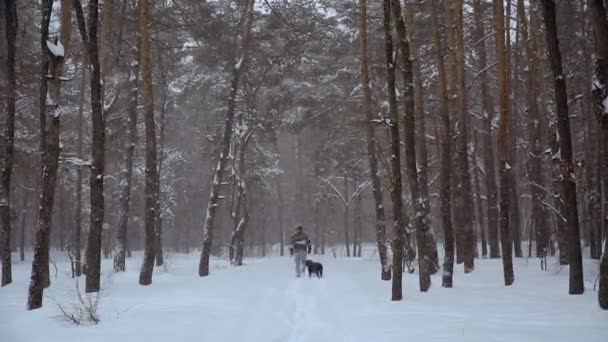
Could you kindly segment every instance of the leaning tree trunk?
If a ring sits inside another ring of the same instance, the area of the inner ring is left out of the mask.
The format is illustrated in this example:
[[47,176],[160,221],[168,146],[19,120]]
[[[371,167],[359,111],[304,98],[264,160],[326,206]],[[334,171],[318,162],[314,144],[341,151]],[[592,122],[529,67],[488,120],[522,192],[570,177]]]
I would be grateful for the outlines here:
[[232,232],[230,248],[230,260],[232,265],[237,266],[241,266],[243,261],[244,247],[244,234],[250,218],[247,192],[245,154],[249,139],[252,133],[247,133],[243,136],[239,137],[239,142],[236,148],[236,153],[238,161],[234,184],[236,196],[235,205],[232,210],[235,225]]
[[142,81],[142,94],[144,109],[144,121],[146,141],[146,162],[146,171],[144,196],[145,202],[144,206],[145,210],[144,220],[145,230],[145,246],[144,257],[140,272],[139,281],[139,285],[151,285],[156,255],[156,245],[157,215],[159,192],[159,181],[157,163],[156,131],[155,127],[153,95],[152,73],[150,23],[150,4],[149,0],[140,0],[139,20],[140,30],[140,62]]
[[[602,128],[604,147],[608,146],[608,107],[607,103],[608,95],[608,23],[606,9],[601,0],[588,0],[589,12],[591,16],[591,22],[594,28],[595,46],[595,54],[596,58],[594,72],[594,81],[592,94],[594,99],[594,104],[595,112]],[[608,310],[608,239],[604,235],[604,250],[600,260],[599,280],[598,303],[602,309]]]
[[242,29],[239,50],[240,56],[234,60],[234,64],[232,72],[232,78],[223,134],[221,144],[221,150],[214,173],[209,201],[207,207],[205,220],[203,226],[202,250],[198,270],[199,276],[203,277],[209,275],[209,262],[212,244],[214,221],[220,195],[220,190],[225,169],[228,161],[231,138],[239,83],[240,78],[248,59],[249,45],[253,15],[253,0],[247,0],[244,5],[245,10],[243,14],[244,19]]
[[379,173],[378,166],[376,140],[373,124],[372,102],[372,98],[370,86],[368,53],[367,34],[367,0],[359,0],[359,54],[361,78],[361,84],[364,96],[363,100],[364,124],[367,146],[368,157],[370,168],[370,176],[372,183],[372,190],[374,198],[376,219],[375,223],[376,231],[376,240],[381,267],[381,280],[391,280],[391,266],[388,259],[386,241],[386,225],[385,212],[383,204],[383,194],[381,180]]
[[0,132],[0,140],[2,144],[0,152],[0,255],[2,258],[2,273],[1,286],[6,286],[12,282],[11,257],[11,238],[10,189],[13,160],[13,147],[15,127],[16,78],[15,65],[16,44],[18,23],[17,12],[15,0],[6,0],[4,11],[6,29],[7,55],[6,61],[8,77],[8,88],[5,96],[6,102],[4,117],[2,121],[3,125]]
[[391,162],[392,175],[391,194],[393,205],[394,234],[392,246],[393,254],[393,264],[392,293],[391,300],[395,301],[399,301],[403,299],[402,285],[403,261],[403,239],[405,235],[404,216],[402,198],[402,188],[400,150],[399,123],[396,94],[395,89],[395,63],[392,38],[391,7],[391,0],[383,0],[383,25],[385,45],[385,62],[386,66],[388,99],[389,103],[390,124]]
[[137,114],[139,83],[139,66],[136,56],[128,69],[129,81],[129,102],[127,108],[127,119],[125,123],[126,133],[127,138],[125,150],[123,171],[120,184],[121,186],[119,198],[119,217],[117,227],[113,267],[115,272],[124,272],[127,246],[127,236],[129,213],[131,198],[131,188],[133,169],[135,144],[137,140]]
[[420,182],[418,176],[418,169],[416,156],[415,135],[415,112],[413,78],[413,69],[406,29],[404,20],[402,14],[399,0],[392,0],[391,5],[396,26],[399,48],[401,54],[402,62],[404,107],[405,111],[404,116],[404,133],[406,168],[410,190],[412,203],[414,207],[415,214],[414,215],[416,231],[416,241],[418,251],[419,271],[419,279],[420,291],[427,292],[431,284],[431,280],[430,276],[434,269],[433,252],[432,254],[434,240],[431,234],[427,216],[428,198],[423,197],[420,191]]
[[509,164],[508,152],[509,134],[509,105],[508,101],[509,97],[508,58],[506,49],[505,34],[505,25],[503,0],[494,0],[495,39],[497,60],[497,69],[499,90],[499,124],[498,147],[499,169],[500,199],[500,220],[499,218],[504,278],[505,285],[510,286],[514,281],[512,257],[512,246],[510,234],[510,189],[511,183],[510,179],[512,170]]
[[438,83],[439,112],[441,121],[441,126],[439,138],[441,142],[440,192],[440,202],[441,200],[440,212],[444,236],[444,257],[442,277],[442,287],[452,288],[453,283],[454,247],[454,232],[452,224],[451,211],[451,173],[452,163],[451,142],[452,140],[450,118],[448,106],[449,101],[448,99],[447,78],[444,60],[444,51],[442,41],[442,33],[441,26],[438,21],[438,12],[437,0],[431,0],[430,5],[431,26],[432,30],[434,54],[436,59]]
[[[64,48],[58,48],[59,44],[55,44],[48,41],[50,17],[52,10],[52,1],[44,0],[42,8],[41,41],[42,55],[42,70],[40,86],[40,104],[41,158],[41,191],[37,226],[35,236],[34,258],[32,264],[31,280],[28,291],[27,309],[32,310],[42,307],[43,290],[50,285],[49,268],[49,245],[53,203],[58,170],[59,146],[59,134],[61,110],[59,104],[61,67],[64,60]],[[62,15],[62,40],[69,37],[69,25],[63,25],[67,19],[64,11]],[[50,52],[52,47],[55,53]],[[51,82],[47,83],[48,76]],[[64,5],[68,6],[64,0]]]
[[582,294],[584,290],[582,257],[581,253],[578,212],[577,204],[576,185],[572,153],[572,145],[568,109],[566,83],[562,68],[561,55],[559,47],[555,9],[555,2],[551,0],[541,0],[542,11],[544,21],[548,55],[554,80],[555,99],[557,107],[557,125],[559,136],[560,158],[560,181],[564,196],[563,200],[566,214],[568,257],[570,270],[569,275],[569,294]]

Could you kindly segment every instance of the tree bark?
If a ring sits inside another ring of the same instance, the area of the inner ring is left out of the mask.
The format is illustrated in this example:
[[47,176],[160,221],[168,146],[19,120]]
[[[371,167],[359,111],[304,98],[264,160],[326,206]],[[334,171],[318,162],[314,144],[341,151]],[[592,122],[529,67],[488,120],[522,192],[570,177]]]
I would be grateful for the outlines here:
[[[604,147],[608,147],[608,109],[606,103],[608,96],[608,22],[605,4],[600,0],[588,0],[589,14],[594,31],[595,43],[595,51],[594,82],[592,92],[595,112],[602,128],[603,140]],[[599,279],[598,302],[602,309],[608,310],[608,238],[604,235],[604,250],[600,260]]]
[[562,68],[561,55],[559,47],[555,9],[555,2],[551,0],[541,0],[541,4],[545,27],[545,33],[549,59],[554,80],[555,99],[557,107],[557,123],[559,136],[560,170],[560,180],[564,196],[563,200],[565,209],[567,231],[568,257],[570,270],[569,275],[569,294],[582,294],[584,291],[582,258],[581,253],[579,224],[576,189],[572,151],[571,133],[570,129],[566,83]]
[[395,301],[399,301],[403,299],[402,285],[403,261],[403,238],[405,234],[404,218],[402,198],[402,188],[400,147],[399,128],[399,122],[395,87],[396,83],[395,78],[395,66],[393,42],[392,37],[391,0],[383,0],[383,26],[385,45],[385,61],[390,120],[390,126],[389,131],[390,135],[391,153],[392,184],[391,194],[393,205],[394,234],[392,246],[393,254],[393,264],[392,291],[391,300]]
[[152,277],[156,255],[156,246],[157,214],[159,194],[159,180],[157,164],[157,157],[156,134],[154,115],[152,72],[150,22],[150,4],[149,0],[141,0],[139,5],[140,53],[140,62],[142,82],[142,94],[144,110],[144,121],[146,141],[145,154],[146,173],[145,182],[145,202],[144,206],[145,210],[144,220],[145,230],[145,246],[144,257],[139,278],[139,284],[144,286],[152,284]]
[[391,280],[391,266],[388,259],[386,240],[386,223],[385,212],[383,202],[383,194],[381,180],[378,168],[376,135],[373,127],[372,98],[370,84],[368,55],[367,32],[367,0],[359,0],[359,54],[361,78],[361,84],[364,96],[363,101],[363,112],[365,119],[364,123],[370,172],[370,176],[372,183],[372,190],[374,198],[375,210],[376,243],[377,245],[381,268],[381,280]]
[[499,88],[499,108],[500,112],[499,119],[498,151],[499,165],[500,203],[500,220],[499,218],[503,266],[504,280],[506,286],[510,286],[514,281],[512,258],[512,246],[510,232],[510,196],[511,176],[512,170],[509,164],[508,146],[509,142],[509,120],[511,119],[509,115],[509,94],[508,57],[506,49],[505,34],[504,5],[502,0],[494,0],[495,32],[495,42],[496,46],[498,82]]
[[232,73],[232,78],[223,135],[221,143],[221,151],[219,156],[212,183],[210,196],[206,212],[206,217],[203,226],[202,250],[199,265],[199,276],[203,277],[209,275],[209,262],[211,249],[215,215],[219,200],[220,190],[225,169],[227,164],[235,112],[237,94],[240,77],[248,59],[249,45],[250,36],[253,17],[253,0],[247,0],[244,5],[243,22],[241,34],[241,42],[238,50],[240,54],[239,58],[234,60],[234,65]]
[[16,77],[15,62],[18,22],[16,4],[15,0],[6,0],[4,9],[6,40],[7,44],[6,48],[7,58],[6,57],[8,89],[5,96],[5,106],[2,120],[3,126],[0,132],[0,138],[2,145],[0,152],[0,253],[2,260],[2,273],[1,286],[6,286],[12,282],[11,255],[11,236],[12,232],[11,221],[11,203],[10,199],[11,185],[11,175],[13,167],[13,149],[15,128],[16,96]]
[[[40,104],[41,161],[42,161],[40,178],[41,182],[41,191],[37,226],[35,236],[34,258],[32,264],[31,278],[28,293],[27,310],[39,309],[42,305],[43,290],[50,285],[49,268],[49,244],[54,194],[57,176],[59,152],[59,126],[60,110],[57,102],[59,95],[59,78],[64,56],[56,56],[51,53],[47,44],[49,33],[49,26],[52,9],[52,0],[43,0],[42,7],[41,40],[42,64],[40,87]],[[51,75],[54,84],[50,87],[47,81],[47,75]],[[62,30],[67,29],[62,24]]]
[[402,14],[399,0],[392,0],[391,5],[397,33],[398,41],[398,46],[401,54],[402,62],[401,66],[403,77],[404,117],[404,138],[405,146],[406,170],[410,189],[411,199],[415,212],[414,216],[415,222],[419,269],[419,285],[422,292],[427,292],[431,284],[431,280],[430,276],[434,269],[433,260],[432,245],[434,241],[431,237],[430,228],[427,215],[428,199],[423,197],[420,191],[420,181],[418,177],[418,170],[416,154],[415,135],[415,111],[413,77],[413,69],[406,29],[404,20]]
[[444,48],[442,42],[442,26],[438,21],[438,11],[437,0],[430,0],[430,6],[431,26],[432,30],[434,54],[436,59],[438,84],[439,111],[441,123],[440,135],[437,136],[441,141],[440,195],[440,212],[444,236],[444,257],[442,277],[442,287],[452,288],[453,283],[454,245],[454,233],[452,224],[451,209],[451,174],[452,162],[451,143],[452,139],[450,118],[448,106],[449,101],[448,97],[447,80],[444,58]]
[[90,85],[91,93],[91,112],[92,122],[91,169],[89,182],[90,186],[90,225],[87,239],[86,262],[87,269],[86,276],[85,293],[98,292],[100,288],[101,248],[104,211],[103,177],[105,163],[104,159],[105,147],[105,120],[102,110],[102,97],[101,80],[97,34],[98,26],[98,0],[91,0],[88,6],[89,11],[88,15],[87,42],[87,56],[91,69]]

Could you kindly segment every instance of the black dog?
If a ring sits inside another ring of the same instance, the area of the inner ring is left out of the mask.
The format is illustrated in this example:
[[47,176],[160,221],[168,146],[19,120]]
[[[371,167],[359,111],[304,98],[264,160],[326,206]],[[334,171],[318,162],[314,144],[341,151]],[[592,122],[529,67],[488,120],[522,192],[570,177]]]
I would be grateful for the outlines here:
[[305,266],[307,267],[309,275],[310,278],[313,274],[320,278],[323,276],[323,266],[321,263],[315,262],[311,260],[306,260],[305,262]]

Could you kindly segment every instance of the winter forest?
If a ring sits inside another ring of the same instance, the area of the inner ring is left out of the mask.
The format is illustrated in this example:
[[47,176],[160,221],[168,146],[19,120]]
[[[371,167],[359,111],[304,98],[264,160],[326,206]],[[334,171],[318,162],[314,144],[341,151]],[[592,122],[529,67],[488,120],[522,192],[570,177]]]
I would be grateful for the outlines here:
[[608,0],[1,0],[0,13],[0,341],[130,341],[322,341],[607,341],[608,329]]

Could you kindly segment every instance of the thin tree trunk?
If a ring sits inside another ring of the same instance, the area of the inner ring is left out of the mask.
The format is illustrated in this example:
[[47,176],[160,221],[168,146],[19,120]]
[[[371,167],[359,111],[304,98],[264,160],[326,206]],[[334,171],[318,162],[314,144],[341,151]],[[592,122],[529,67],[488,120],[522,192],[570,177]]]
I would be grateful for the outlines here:
[[478,136],[477,131],[474,131],[474,145],[473,162],[475,195],[476,209],[478,218],[477,223],[478,233],[481,239],[482,253],[482,257],[485,258],[487,257],[487,245],[485,227],[486,226],[484,221],[483,208],[481,196],[480,177],[479,175],[480,171],[478,165],[479,146],[478,141]]
[[20,232],[19,248],[20,256],[20,260],[21,262],[25,261],[25,238],[26,228],[27,212],[29,192],[24,192],[22,206],[22,214]]
[[579,223],[577,203],[576,184],[574,177],[574,168],[572,156],[572,147],[568,108],[566,83],[562,68],[561,55],[559,47],[555,9],[555,2],[551,0],[541,0],[549,59],[554,80],[555,99],[557,107],[557,123],[559,135],[560,155],[560,178],[564,196],[563,200],[565,209],[567,230],[569,269],[569,294],[580,294],[584,293],[583,270],[580,241]]
[[166,117],[167,101],[167,93],[168,93],[165,67],[163,65],[162,56],[160,53],[158,62],[161,67],[161,80],[162,88],[160,122],[160,131],[158,157],[158,179],[157,192],[158,192],[155,212],[157,216],[156,218],[155,241],[155,256],[156,266],[162,266],[164,262],[162,243],[162,225],[163,221],[162,212],[162,199],[160,193],[160,184],[162,176],[162,170],[164,158],[165,138]]
[[416,154],[415,137],[415,111],[413,77],[413,69],[405,24],[402,14],[399,0],[392,0],[391,5],[395,22],[398,40],[398,46],[401,53],[402,61],[404,107],[404,138],[405,146],[406,170],[408,177],[412,203],[414,207],[415,215],[416,240],[418,252],[419,272],[419,283],[421,292],[426,292],[431,284],[430,276],[433,270],[432,244],[434,241],[431,237],[427,214],[428,198],[424,198],[420,191],[420,181],[418,177],[418,170]]
[[510,192],[512,168],[509,164],[508,146],[509,142],[509,120],[511,119],[509,113],[509,88],[508,65],[508,56],[506,51],[504,9],[503,0],[494,0],[495,42],[496,46],[498,82],[499,88],[499,124],[498,147],[499,169],[500,199],[500,220],[499,218],[503,266],[504,280],[506,286],[511,286],[514,280],[512,257],[512,246],[510,232]]
[[403,299],[402,285],[403,269],[403,238],[405,235],[404,216],[402,198],[402,188],[400,152],[399,123],[396,94],[395,89],[395,65],[392,36],[391,9],[391,0],[383,0],[383,25],[385,45],[385,64],[386,70],[390,120],[390,137],[391,149],[392,189],[391,194],[393,205],[394,234],[392,246],[393,254],[393,266],[392,289],[391,301],[399,301]]
[[[547,228],[547,221],[545,212],[543,207],[544,197],[542,169],[542,146],[541,148],[542,120],[538,104],[538,86],[537,79],[539,62],[537,54],[538,47],[535,39],[528,34],[528,23],[523,0],[518,0],[517,6],[518,18],[525,57],[527,61],[525,88],[527,107],[526,111],[529,148],[528,154],[528,168],[529,188],[531,195],[531,208],[532,222],[531,229],[535,230],[536,234],[535,238],[536,242],[536,256],[542,258],[548,254],[549,234]],[[539,24],[535,16],[531,16],[531,26],[537,27]]]
[[[347,255],[345,256],[350,257],[349,236],[349,228],[348,211],[349,207],[345,202],[344,204],[344,234],[346,250]],[[344,198],[348,198],[349,194],[348,193],[348,178],[346,174],[345,173],[344,179],[344,183],[345,193]]]
[[121,176],[121,186],[119,198],[119,217],[117,227],[113,267],[115,272],[124,272],[126,268],[125,262],[127,246],[127,238],[128,224],[131,196],[131,187],[133,170],[135,145],[137,141],[137,115],[139,84],[139,64],[135,55],[128,69],[129,81],[129,101],[127,107],[127,119],[125,123],[127,141],[125,150],[124,159],[123,172]]
[[144,206],[145,210],[144,220],[145,230],[145,246],[144,257],[139,278],[139,285],[151,285],[156,253],[157,214],[159,195],[159,180],[157,164],[157,157],[156,134],[154,115],[151,50],[150,20],[151,16],[150,4],[149,0],[140,0],[139,20],[140,38],[140,62],[142,82],[142,94],[144,110],[144,121],[146,141],[146,155],[145,162],[146,166],[145,189],[145,202]]
[[[28,291],[27,310],[39,309],[42,305],[44,287],[50,286],[49,267],[49,241],[55,188],[57,176],[59,152],[59,126],[60,110],[57,102],[59,95],[59,77],[64,55],[56,56],[49,51],[48,39],[50,18],[52,10],[52,1],[44,0],[42,4],[41,45],[43,60],[40,87],[40,121],[42,162],[40,179],[41,189],[38,219],[35,237],[34,258],[32,264],[31,280]],[[52,85],[47,84],[47,75],[51,75]],[[68,35],[61,34],[63,40]],[[62,26],[62,31],[67,29]]]
[[12,232],[11,221],[10,191],[11,189],[11,175],[13,168],[13,148],[15,128],[16,81],[15,60],[18,23],[16,4],[15,0],[6,0],[4,9],[6,40],[7,44],[6,48],[7,56],[6,61],[8,81],[8,87],[6,95],[2,96],[6,98],[5,112],[2,122],[3,126],[0,132],[0,138],[2,145],[0,152],[0,254],[2,260],[2,273],[1,286],[6,286],[12,282],[11,237]]
[[363,101],[363,110],[365,118],[365,129],[368,157],[370,169],[370,176],[372,183],[372,190],[374,198],[375,210],[375,214],[376,240],[381,267],[381,280],[391,280],[391,266],[387,256],[386,235],[386,225],[385,212],[383,204],[383,194],[381,180],[378,169],[377,150],[377,144],[373,125],[372,98],[370,85],[367,37],[367,0],[359,0],[359,54],[361,77],[361,84],[364,96]]
[[[74,231],[72,237],[72,249],[71,253],[73,253],[73,267],[75,276],[80,277],[82,273],[81,264],[81,247],[82,217],[83,171],[81,166],[76,171],[77,175],[76,186],[76,203]],[[77,155],[81,161],[83,158],[83,118],[85,98],[86,88],[86,80],[87,68],[83,62],[82,71],[82,78],[80,88],[80,95],[78,112]]]
[[438,12],[437,0],[430,0],[430,6],[431,26],[432,30],[434,54],[436,59],[438,83],[439,111],[441,122],[440,133],[437,140],[441,140],[440,196],[441,205],[440,210],[444,236],[444,257],[442,277],[442,287],[452,288],[453,283],[454,247],[454,233],[452,225],[451,210],[451,169],[452,165],[451,142],[452,140],[450,118],[448,106],[449,101],[448,96],[447,81],[447,77],[444,60],[445,56],[442,41],[442,26],[438,21]]
[[214,172],[210,196],[206,212],[206,217],[203,226],[202,250],[199,265],[199,276],[203,277],[209,275],[209,262],[211,249],[215,215],[219,200],[220,190],[225,169],[228,159],[236,104],[236,100],[240,77],[247,61],[248,57],[250,36],[253,17],[253,0],[247,0],[244,5],[243,22],[239,52],[240,54],[239,58],[234,60],[234,65],[232,73],[232,78],[223,135],[221,143],[221,151],[218,160],[218,164]]

